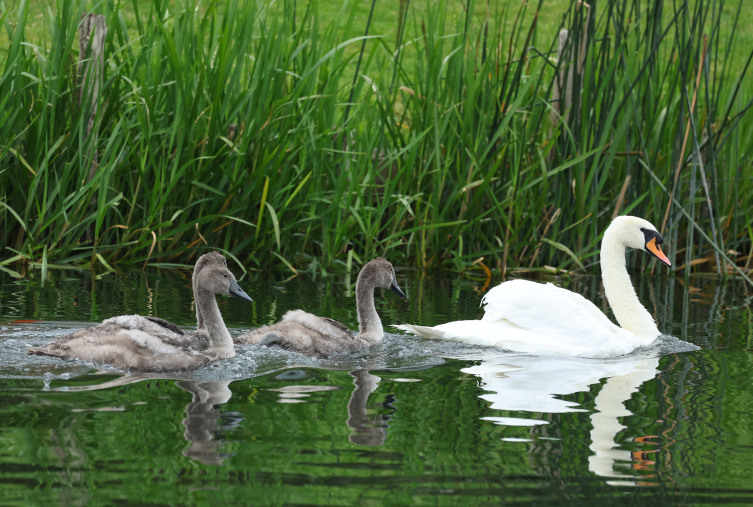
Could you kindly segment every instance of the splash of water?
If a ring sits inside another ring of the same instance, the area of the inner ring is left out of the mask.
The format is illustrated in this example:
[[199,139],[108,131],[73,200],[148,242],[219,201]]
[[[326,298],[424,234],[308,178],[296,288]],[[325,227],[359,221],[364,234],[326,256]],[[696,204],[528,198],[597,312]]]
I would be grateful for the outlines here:
[[[256,345],[236,346],[236,357],[227,360],[212,362],[192,372],[169,374],[171,378],[218,380],[238,380],[294,367],[308,367],[339,370],[367,369],[416,370],[444,364],[447,359],[482,360],[510,353],[498,348],[467,344],[453,341],[427,340],[408,335],[385,334],[383,341],[370,349],[319,359],[284,350]],[[26,352],[30,346],[41,346],[67,334],[74,328],[84,326],[71,323],[36,323],[32,325],[0,327],[0,355],[4,358],[0,367],[0,378],[39,378],[48,382],[53,378],[69,378],[92,372],[120,372],[114,368],[74,360],[66,361],[46,356],[29,356]],[[651,346],[635,350],[630,356],[657,356],[700,350],[697,346],[668,335],[662,335]],[[230,330],[233,335],[241,334],[243,330]]]

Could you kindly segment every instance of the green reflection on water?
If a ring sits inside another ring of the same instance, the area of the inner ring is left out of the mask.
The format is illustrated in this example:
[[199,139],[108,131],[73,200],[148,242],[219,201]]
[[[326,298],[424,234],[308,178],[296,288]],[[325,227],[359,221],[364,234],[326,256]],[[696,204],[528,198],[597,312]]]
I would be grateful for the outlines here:
[[[753,393],[751,297],[741,283],[642,277],[635,282],[642,300],[665,332],[702,346],[705,350],[657,357],[641,356],[615,362],[482,354],[478,359],[448,359],[436,365],[391,359],[392,363],[369,370],[370,359],[316,366],[257,365],[244,379],[198,380],[129,376],[51,361],[24,369],[23,343],[121,313],[155,314],[186,326],[194,323],[189,274],[134,272],[98,280],[78,273],[55,274],[43,289],[31,281],[17,282],[0,274],[0,347],[9,360],[2,362],[0,384],[0,504],[159,504],[390,505],[571,504],[668,505],[753,502]],[[224,297],[219,305],[232,332],[276,321],[290,308],[303,307],[357,326],[352,288],[344,277],[315,280],[260,275],[240,282],[255,301],[251,306]],[[406,271],[397,275],[410,300],[404,302],[385,294],[376,301],[384,322],[434,323],[480,316],[481,282],[459,279],[426,279]],[[607,310],[596,276],[564,284]],[[438,344],[423,341],[419,347],[453,356]],[[416,343],[412,338],[393,338],[393,346]],[[40,320],[49,322],[6,324],[18,320]]]

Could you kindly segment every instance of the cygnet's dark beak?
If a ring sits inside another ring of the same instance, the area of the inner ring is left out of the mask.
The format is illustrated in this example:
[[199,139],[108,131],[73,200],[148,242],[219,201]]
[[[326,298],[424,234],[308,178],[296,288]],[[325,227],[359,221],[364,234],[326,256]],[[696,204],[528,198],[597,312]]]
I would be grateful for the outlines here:
[[406,296],[400,288],[396,280],[393,280],[389,289],[391,291],[395,293],[402,298],[406,298]]
[[235,281],[232,281],[229,290],[229,295],[243,300],[249,302],[253,301],[243,290]]

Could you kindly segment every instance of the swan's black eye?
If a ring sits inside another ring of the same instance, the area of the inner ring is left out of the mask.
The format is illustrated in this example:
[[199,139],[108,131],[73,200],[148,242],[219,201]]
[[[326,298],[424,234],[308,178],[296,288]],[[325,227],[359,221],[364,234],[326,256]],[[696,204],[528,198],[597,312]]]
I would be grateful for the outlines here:
[[656,238],[656,244],[661,245],[664,241],[663,237],[656,231],[644,228],[639,229],[644,233],[645,244],[648,244],[652,239]]
[[227,278],[227,275],[222,275],[226,278]]

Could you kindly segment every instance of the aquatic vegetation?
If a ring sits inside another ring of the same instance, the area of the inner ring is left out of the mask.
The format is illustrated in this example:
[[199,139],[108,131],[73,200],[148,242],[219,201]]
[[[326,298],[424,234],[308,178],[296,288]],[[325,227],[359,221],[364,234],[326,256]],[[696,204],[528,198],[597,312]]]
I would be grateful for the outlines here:
[[[666,239],[673,269],[736,273],[751,269],[753,118],[749,73],[752,55],[736,47],[742,3],[728,12],[719,1],[647,5],[637,0],[590,7],[575,2],[563,9],[561,26],[570,30],[566,39],[536,23],[543,3],[495,12],[472,0],[458,17],[445,0],[401,5],[397,38],[387,39],[356,22],[356,4],[346,0],[336,20],[324,23],[315,0],[303,8],[272,9],[266,1],[229,0],[201,6],[191,0],[170,11],[168,2],[132,3],[136,27],[127,27],[120,2],[97,4],[107,21],[103,80],[93,121],[94,135],[87,135],[92,110],[89,78],[79,108],[77,28],[86,4],[58,0],[45,16],[50,36],[41,46],[28,41],[25,30],[31,15],[28,0],[0,15],[9,42],[0,56],[0,243],[5,260],[0,268],[18,275],[30,268],[46,270],[66,265],[91,265],[103,273],[123,264],[170,266],[190,264],[203,249],[218,248],[247,269],[350,270],[354,263],[380,255],[399,266],[506,271],[510,269],[587,270],[595,263],[600,235],[613,215],[631,213],[654,222]],[[632,265],[650,262],[646,257],[630,256]]]

